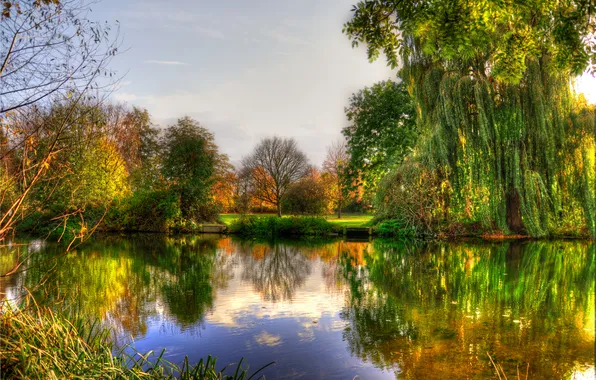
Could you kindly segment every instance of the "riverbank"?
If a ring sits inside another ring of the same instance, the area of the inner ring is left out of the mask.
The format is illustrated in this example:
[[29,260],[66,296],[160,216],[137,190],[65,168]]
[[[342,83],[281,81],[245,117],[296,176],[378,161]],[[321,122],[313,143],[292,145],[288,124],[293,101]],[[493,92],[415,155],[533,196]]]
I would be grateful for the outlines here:
[[[334,225],[341,227],[362,227],[369,226],[375,216],[371,214],[353,214],[350,213],[342,215],[339,219],[336,214],[332,215],[319,216]],[[242,214],[220,214],[219,217],[220,221],[228,227],[243,216]],[[248,216],[260,217],[276,216],[276,214],[249,214]],[[299,215],[282,216],[286,218],[289,217],[304,217]]]
[[[494,228],[483,227],[477,224],[461,224],[436,227],[431,230],[405,224],[393,219],[377,221],[372,214],[346,214],[339,218],[335,215],[319,216],[289,215],[280,218],[275,214],[218,214],[216,223],[202,223],[176,218],[160,224],[156,228],[156,223],[139,223],[138,219],[124,220],[114,219],[109,212],[102,221],[95,215],[98,222],[97,231],[109,233],[162,233],[170,235],[183,234],[229,234],[247,237],[267,238],[290,237],[381,237],[385,238],[454,241],[473,238],[486,241],[551,239],[595,239],[586,231],[577,230],[561,231],[556,234],[545,236],[533,236],[525,234],[507,234]],[[58,226],[40,222],[33,224],[27,219],[19,230],[29,235],[55,241],[74,242],[83,230],[94,223],[89,222],[85,226],[75,219]]]
[[201,359],[198,363],[190,364],[187,355],[181,364],[172,363],[163,359],[165,349],[159,355],[151,351],[146,353],[130,352],[130,347],[126,346],[118,349],[114,347],[110,329],[84,316],[71,315],[63,312],[56,312],[49,308],[40,308],[35,305],[17,308],[3,302],[0,306],[0,359],[1,364],[0,371],[3,379],[32,379],[93,378],[116,379],[162,379],[241,380],[255,376],[266,366],[249,375],[247,366],[240,362],[233,367],[227,366],[220,370],[216,369],[217,359],[210,356],[205,360]]

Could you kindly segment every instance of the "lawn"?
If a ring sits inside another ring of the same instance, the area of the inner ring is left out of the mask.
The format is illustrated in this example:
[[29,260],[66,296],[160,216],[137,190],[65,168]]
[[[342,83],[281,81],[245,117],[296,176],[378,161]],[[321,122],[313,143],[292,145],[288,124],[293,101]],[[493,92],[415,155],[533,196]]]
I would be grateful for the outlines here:
[[[370,221],[374,216],[370,214],[344,214],[341,219],[337,219],[337,215],[328,215],[324,217],[330,222],[341,226],[352,227],[359,227],[364,225]],[[232,222],[240,217],[240,214],[220,214],[219,217],[223,223],[229,226]],[[259,214],[262,215],[270,215],[268,214]]]

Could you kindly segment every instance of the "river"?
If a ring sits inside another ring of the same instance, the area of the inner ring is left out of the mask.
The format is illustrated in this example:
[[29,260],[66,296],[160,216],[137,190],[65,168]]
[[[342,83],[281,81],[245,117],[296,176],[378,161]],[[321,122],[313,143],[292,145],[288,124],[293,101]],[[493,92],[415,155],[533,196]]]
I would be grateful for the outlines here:
[[509,378],[517,378],[517,371],[531,379],[594,378],[595,303],[595,243],[587,241],[476,242],[444,243],[397,242],[379,239],[364,242],[301,240],[272,243],[213,236],[188,236],[139,235],[99,237],[65,255],[58,246],[38,241],[3,249],[0,259],[0,272],[12,267],[19,256],[28,270],[0,281],[0,296],[13,300],[30,290],[39,304],[65,308],[100,320],[113,328],[116,346],[127,344],[140,352],[165,350],[165,359],[179,364],[187,354],[192,363],[211,354],[218,358],[218,367],[244,359],[254,370],[272,361],[277,363],[263,372],[268,379],[302,379],[467,378],[497,378],[488,354],[502,367]]

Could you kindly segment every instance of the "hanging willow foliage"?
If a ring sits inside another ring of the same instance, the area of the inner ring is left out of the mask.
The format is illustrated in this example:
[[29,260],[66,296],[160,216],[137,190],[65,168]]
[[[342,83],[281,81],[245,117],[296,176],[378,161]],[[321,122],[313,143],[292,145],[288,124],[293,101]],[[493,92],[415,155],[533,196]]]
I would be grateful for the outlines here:
[[419,106],[419,128],[423,136],[412,159],[443,175],[443,187],[450,189],[436,199],[437,205],[434,217],[439,222],[461,221],[480,222],[485,228],[496,228],[504,232],[525,232],[534,236],[575,232],[596,234],[594,111],[572,92],[568,77],[544,69],[545,63],[528,62],[528,73],[519,85],[497,84],[491,77],[464,67],[446,67],[435,64],[422,65],[410,63],[404,68],[403,73]]
[[[369,58],[375,59],[382,50],[392,66],[401,65],[400,74],[417,104],[417,127],[421,134],[414,152],[397,171],[385,179],[378,196],[382,217],[398,218],[426,229],[443,230],[463,225],[506,233],[522,233],[534,236],[561,235],[596,235],[595,152],[596,119],[593,108],[573,92],[571,79],[596,53],[586,48],[581,36],[594,29],[594,7],[584,1],[532,3],[512,2],[441,0],[410,3],[388,0],[366,0],[353,7],[354,16],[344,29],[356,45],[361,42],[367,43]],[[412,202],[412,198],[428,197],[432,205],[427,201]]]

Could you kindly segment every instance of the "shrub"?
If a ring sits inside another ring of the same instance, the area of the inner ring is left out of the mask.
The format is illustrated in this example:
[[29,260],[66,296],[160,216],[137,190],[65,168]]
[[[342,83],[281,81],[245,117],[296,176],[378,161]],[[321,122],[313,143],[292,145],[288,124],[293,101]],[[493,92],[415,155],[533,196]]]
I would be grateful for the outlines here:
[[409,226],[400,221],[395,219],[385,220],[381,222],[377,225],[376,230],[377,234],[381,237],[389,237],[412,238],[420,235],[418,231],[414,226],[410,225]]
[[170,228],[174,226],[181,217],[178,198],[172,192],[164,191],[148,191],[146,192],[136,192],[130,197],[122,201],[111,209],[105,219],[104,228],[108,230],[119,230],[149,232],[168,232]]
[[385,177],[379,186],[376,201],[378,220],[394,220],[387,225],[388,230],[395,226],[401,230],[412,230],[419,234],[428,234],[436,230],[438,220],[444,217],[446,208],[444,202],[449,193],[449,184],[440,182],[438,173],[430,170],[416,162],[406,161],[396,170]]
[[214,202],[210,202],[197,208],[196,213],[197,221],[183,217],[180,206],[180,199],[175,192],[163,190],[157,191],[135,192],[132,196],[122,201],[111,209],[104,221],[104,229],[112,231],[165,232],[196,232],[199,226],[198,221],[209,221],[216,220],[218,216],[218,210]]
[[282,201],[282,211],[287,214],[323,215],[332,212],[331,204],[332,202],[330,194],[326,189],[326,185],[321,179],[320,175],[312,175],[303,178],[291,185]]
[[335,231],[333,224],[320,217],[307,217],[301,216],[285,217],[281,218],[276,216],[243,216],[232,223],[230,227],[230,232],[240,235],[245,236],[266,237],[271,238],[283,236],[321,236],[329,234]]

